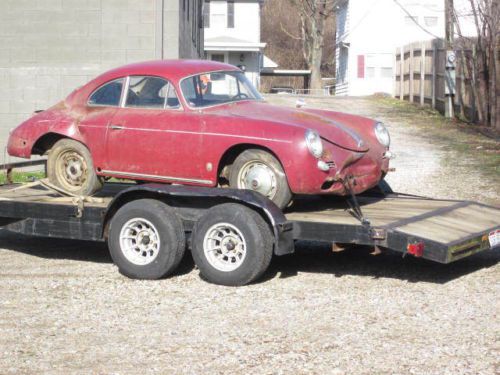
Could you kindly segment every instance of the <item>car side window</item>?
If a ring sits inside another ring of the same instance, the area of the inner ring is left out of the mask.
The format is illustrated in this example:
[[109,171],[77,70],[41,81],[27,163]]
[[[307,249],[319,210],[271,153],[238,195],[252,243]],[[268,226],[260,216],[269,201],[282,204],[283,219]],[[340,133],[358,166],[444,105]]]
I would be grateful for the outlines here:
[[197,86],[197,77],[195,76],[183,80],[181,83],[181,89],[183,93],[185,100],[187,100],[189,104],[194,106],[198,101],[198,97],[196,88]]
[[180,103],[178,99],[173,85],[168,81],[162,78],[149,76],[131,76],[130,78],[125,105],[127,107],[160,109],[167,108],[175,109],[180,107]]
[[102,86],[92,93],[88,101],[88,105],[109,106],[119,106],[120,102],[124,79],[120,78],[107,83]]

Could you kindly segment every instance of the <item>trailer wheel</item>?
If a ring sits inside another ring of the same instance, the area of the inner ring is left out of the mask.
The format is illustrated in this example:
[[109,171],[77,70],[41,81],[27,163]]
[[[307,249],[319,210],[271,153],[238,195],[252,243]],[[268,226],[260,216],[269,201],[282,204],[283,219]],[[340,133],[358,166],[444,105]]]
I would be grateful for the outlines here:
[[269,227],[263,218],[258,213],[240,204],[227,203],[216,206],[207,211],[205,215],[199,219],[194,228],[192,235],[192,255],[204,279],[215,284],[234,286],[244,285],[252,282],[262,275],[269,266],[273,251],[273,236]]
[[110,224],[108,243],[112,258],[121,273],[128,277],[138,279],[159,279],[171,274],[176,268],[184,255],[185,247],[185,235],[183,225],[180,219],[172,208],[162,202],[151,199],[140,199],[127,204],[120,208],[113,217]]

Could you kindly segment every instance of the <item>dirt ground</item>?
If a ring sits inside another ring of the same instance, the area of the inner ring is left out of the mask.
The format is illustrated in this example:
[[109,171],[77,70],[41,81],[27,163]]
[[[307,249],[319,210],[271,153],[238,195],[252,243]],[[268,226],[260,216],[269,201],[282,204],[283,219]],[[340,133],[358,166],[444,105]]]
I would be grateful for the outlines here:
[[[87,242],[30,238],[0,231],[0,374],[35,373],[66,374],[71,373],[94,374],[223,374],[498,374],[500,370],[500,266],[500,251],[489,251],[446,266],[389,253],[374,257],[367,248],[356,248],[340,253],[333,253],[322,244],[301,243],[295,255],[275,258],[263,281],[246,287],[230,288],[212,285],[200,280],[189,255],[185,258],[176,276],[162,281],[135,281],[124,278],[116,270],[104,245]],[[394,151],[398,156],[393,165],[398,169],[387,178],[397,191],[433,196],[472,199],[495,204],[499,203],[498,166],[483,170],[477,167],[481,158],[473,149],[450,146],[444,139],[426,130],[437,119],[432,115],[423,116],[384,100],[336,98],[308,100],[308,104],[366,115],[386,121],[391,131]],[[295,99],[278,97],[271,100],[292,106]],[[497,147],[489,141],[478,140],[483,150]]]

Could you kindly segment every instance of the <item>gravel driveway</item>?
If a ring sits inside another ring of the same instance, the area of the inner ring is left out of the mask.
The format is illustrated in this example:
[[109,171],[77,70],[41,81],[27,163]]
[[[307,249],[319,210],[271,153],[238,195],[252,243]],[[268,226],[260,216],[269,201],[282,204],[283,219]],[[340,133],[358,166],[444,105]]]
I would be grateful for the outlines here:
[[[247,287],[233,288],[214,286],[200,280],[189,256],[185,258],[177,276],[161,281],[132,281],[118,274],[104,245],[94,243],[30,238],[0,231],[0,374],[27,373],[141,374],[146,373],[216,374],[223,373],[272,374],[498,374],[500,370],[500,297],[500,251],[486,252],[447,266],[388,253],[373,257],[368,249],[359,247],[340,253],[332,253],[326,245],[302,243],[294,255],[274,259],[271,268],[262,282]],[[468,167],[468,162],[450,163],[456,152],[419,135],[418,128],[397,120],[386,105],[370,99],[347,99],[311,100],[309,106],[320,106],[373,116],[388,121],[397,158],[393,164],[398,170],[387,178],[397,190],[426,195],[480,200],[492,203],[499,202],[499,192],[494,180]],[[272,99],[286,105],[293,105],[293,99],[280,97]]]

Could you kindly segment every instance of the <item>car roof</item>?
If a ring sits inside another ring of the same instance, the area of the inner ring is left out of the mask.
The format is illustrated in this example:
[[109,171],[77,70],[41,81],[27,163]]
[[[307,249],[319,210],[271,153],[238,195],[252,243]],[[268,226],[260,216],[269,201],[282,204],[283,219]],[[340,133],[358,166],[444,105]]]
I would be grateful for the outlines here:
[[130,75],[157,75],[166,77],[175,80],[179,80],[187,76],[188,76],[211,71],[224,70],[228,71],[239,70],[235,66],[218,62],[205,60],[186,60],[181,59],[177,60],[157,60],[135,63],[122,66],[111,70],[101,75],[100,78],[105,78],[106,75],[109,78]]

